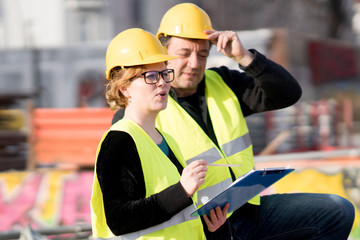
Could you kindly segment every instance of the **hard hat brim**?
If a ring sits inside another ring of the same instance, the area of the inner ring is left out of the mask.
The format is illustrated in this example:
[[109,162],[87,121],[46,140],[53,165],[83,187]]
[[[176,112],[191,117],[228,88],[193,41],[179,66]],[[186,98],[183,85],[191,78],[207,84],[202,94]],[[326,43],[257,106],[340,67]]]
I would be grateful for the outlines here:
[[179,57],[162,54],[158,54],[156,55],[152,55],[144,59],[140,62],[137,60],[133,62],[129,61],[126,61],[126,63],[121,63],[119,62],[110,69],[109,68],[106,72],[106,78],[109,79],[109,76],[112,69],[116,67],[120,67],[122,68],[135,66],[146,65],[164,62],[171,60],[177,59]]
[[[161,36],[162,35],[166,37],[167,36],[171,36],[184,38],[195,39],[202,39],[207,40],[207,37],[208,35],[204,33],[172,33],[168,33],[158,32],[156,36],[159,39]],[[212,30],[211,28],[210,30]]]

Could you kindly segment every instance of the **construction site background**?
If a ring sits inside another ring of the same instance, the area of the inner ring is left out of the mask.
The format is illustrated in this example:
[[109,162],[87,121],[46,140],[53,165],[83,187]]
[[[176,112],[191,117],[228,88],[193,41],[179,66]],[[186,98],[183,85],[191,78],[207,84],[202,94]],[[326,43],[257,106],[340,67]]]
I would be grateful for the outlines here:
[[[103,96],[105,79],[104,74],[105,68],[104,57],[108,41],[114,34],[134,25],[154,31],[164,11],[180,1],[171,0],[161,4],[157,1],[128,0],[118,1],[66,1],[67,16],[74,20],[79,13],[98,11],[113,18],[113,25],[102,28],[97,35],[108,37],[84,44],[77,42],[81,34],[71,25],[77,26],[74,21],[69,21],[69,38],[65,44],[42,41],[32,35],[36,21],[25,21],[25,35],[32,36],[31,41],[25,36],[3,41],[2,36],[9,37],[0,26],[0,229],[0,239],[16,239],[22,234],[26,236],[46,235],[53,239],[87,239],[91,237],[90,216],[90,200],[96,147],[103,133],[110,126],[113,113],[108,107]],[[253,142],[256,168],[290,166],[296,169],[293,173],[261,194],[297,192],[335,193],[349,199],[356,207],[356,219],[351,235],[352,240],[360,240],[360,96],[360,63],[359,28],[357,35],[351,28],[351,17],[360,12],[359,1],[301,1],[244,1],[232,0],[228,2],[231,9],[223,7],[223,0],[192,1],[204,8],[212,17],[215,29],[238,29],[240,38],[247,48],[255,48],[290,71],[302,86],[303,96],[297,104],[285,109],[252,115],[246,119]],[[237,69],[237,65],[221,55],[212,48],[207,67],[223,65]],[[110,15],[101,7],[114,6]],[[51,31],[59,29],[52,27],[45,36],[53,36]],[[218,16],[232,16],[232,21],[225,17],[215,19]],[[148,14],[140,14],[151,11],[154,18]],[[142,8],[139,13],[134,8]]]
[[[304,92],[302,99],[296,104],[285,109],[253,115],[247,118],[250,133],[252,137],[257,167],[290,166],[295,167],[296,171],[286,179],[275,185],[262,194],[300,191],[333,193],[341,195],[352,201],[356,207],[357,215],[351,239],[360,239],[359,211],[360,203],[359,181],[360,177],[359,106],[357,87],[359,76],[359,49],[355,46],[331,40],[319,40],[283,29],[249,31],[238,33],[250,45],[251,39],[263,39],[257,45],[273,60],[283,65],[299,80]],[[89,200],[90,200],[96,147],[102,135],[110,126],[113,113],[107,106],[92,107],[87,104],[72,108],[40,108],[33,106],[38,96],[36,92],[26,93],[1,93],[0,129],[1,142],[0,161],[0,186],[1,192],[0,237],[18,236],[26,230],[28,234],[35,230],[46,235],[56,234],[60,237],[69,239],[69,235],[88,238],[91,234]],[[208,66],[222,64],[234,67],[225,58],[212,52]],[[298,46],[292,46],[293,38],[297,39]],[[333,61],[334,56],[338,61]],[[320,68],[322,72],[316,72]]]

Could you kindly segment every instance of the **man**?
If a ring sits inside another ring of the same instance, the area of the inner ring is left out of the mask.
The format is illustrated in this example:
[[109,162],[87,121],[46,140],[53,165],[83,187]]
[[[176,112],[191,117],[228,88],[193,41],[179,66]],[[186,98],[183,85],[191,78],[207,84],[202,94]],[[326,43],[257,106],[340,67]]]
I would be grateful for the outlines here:
[[[209,167],[204,184],[198,189],[198,201],[200,205],[204,203],[229,185],[233,180],[254,168],[252,145],[246,124],[245,117],[255,113],[284,108],[296,103],[301,96],[301,88],[295,79],[281,66],[271,61],[255,50],[246,50],[236,33],[232,31],[216,31],[212,29],[210,18],[203,10],[194,4],[184,3],[175,6],[167,11],[162,19],[157,35],[170,54],[179,58],[168,62],[168,67],[175,69],[175,80],[172,84],[173,93],[166,109],[160,112],[157,121],[157,127],[172,136],[178,144],[188,165],[196,159],[206,159],[208,163],[241,164],[241,167]],[[225,212],[218,208],[203,219],[208,226],[207,239],[347,239],[354,221],[354,207],[349,201],[336,195],[320,194],[302,194],[285,194],[256,197],[227,217]],[[205,70],[211,44],[215,45],[218,51],[237,62],[244,73],[223,67]],[[114,117],[114,121],[119,118],[120,111]]]

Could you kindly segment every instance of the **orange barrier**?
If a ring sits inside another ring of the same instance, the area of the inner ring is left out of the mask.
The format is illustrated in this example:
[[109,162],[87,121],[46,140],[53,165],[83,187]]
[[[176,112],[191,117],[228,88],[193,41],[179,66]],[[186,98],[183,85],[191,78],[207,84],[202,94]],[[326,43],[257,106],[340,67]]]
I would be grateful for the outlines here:
[[107,108],[83,108],[61,109],[55,109],[39,108],[33,110],[32,115],[31,153],[31,160],[33,167],[41,165],[59,164],[68,163],[74,164],[80,167],[94,167],[96,150],[99,142],[105,131],[109,129],[114,112]]

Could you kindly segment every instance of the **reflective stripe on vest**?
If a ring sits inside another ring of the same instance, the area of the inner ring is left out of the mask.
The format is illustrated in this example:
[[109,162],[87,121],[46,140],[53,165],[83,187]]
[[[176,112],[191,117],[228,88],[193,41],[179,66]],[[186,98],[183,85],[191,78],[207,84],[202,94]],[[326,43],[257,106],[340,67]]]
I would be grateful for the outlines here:
[[[190,216],[196,209],[193,204],[189,206],[177,214],[175,215],[169,220],[163,223],[157,225],[137,232],[125,234],[120,236],[115,236],[108,238],[104,238],[98,237],[93,239],[106,239],[127,240],[134,240],[139,238],[145,235],[161,230],[187,221],[196,219],[196,217],[192,217]],[[184,233],[179,236],[183,236],[186,234]]]
[[198,190],[198,206],[201,206],[209,201],[209,200],[218,195],[218,193],[227,188],[232,182],[231,178],[228,178],[223,181],[213,185],[211,185],[205,188]]
[[[104,239],[168,239],[177,238],[182,235],[188,239],[203,239],[204,235],[201,220],[197,217],[191,217],[190,214],[196,210],[195,206],[191,205],[172,217],[171,219],[155,226],[139,231],[118,236],[114,236],[106,223],[101,190],[97,178],[95,169],[93,190],[91,202],[93,234],[93,238]],[[180,179],[180,175],[176,167],[167,157],[155,143],[145,132],[145,131],[134,122],[130,120],[123,119],[112,126],[109,131],[123,131],[129,133],[132,137],[136,145],[139,155],[143,172],[146,192],[146,198],[165,189],[166,188],[177,183]],[[165,133],[162,133],[166,140],[169,146],[177,157],[180,163],[184,166],[187,165],[179,155],[179,150],[177,150],[173,140]],[[98,147],[97,155],[99,153],[102,141],[105,140],[106,132]],[[193,197],[196,197],[196,193]]]
[[[231,168],[237,178],[254,168],[254,164],[251,139],[240,105],[235,95],[232,91],[215,71],[205,70],[205,94],[209,113],[220,148],[217,147],[196,122],[175,100],[170,97],[167,108],[159,113],[156,124],[158,128],[172,136],[177,142],[187,164],[198,159],[206,159],[209,163],[228,164],[239,164],[243,166]],[[210,199],[226,188],[232,180],[229,169],[225,167],[217,168],[208,167],[207,175],[205,179],[205,183],[201,185],[198,191],[198,204],[200,205],[206,202],[205,200]],[[259,204],[259,196],[250,201],[252,204]]]
[[[242,151],[246,149],[251,146],[252,143],[251,138],[249,133],[246,133],[246,134],[229,142],[222,145],[222,148],[225,154],[228,156],[232,155],[240,151]],[[212,148],[193,157],[185,162],[189,164],[194,161],[200,159],[205,159],[210,163],[208,164],[213,163],[222,157],[219,153],[215,146]]]
[[[209,164],[217,161],[222,158],[222,156],[219,152],[216,147],[214,147],[201,153],[195,156],[190,159],[186,160],[186,164],[188,165],[192,162],[199,159],[203,159],[207,161]],[[194,144],[196,144],[195,142]]]
[[250,147],[252,144],[251,138],[249,133],[246,133],[246,134],[240,137],[233,140],[222,145],[222,148],[224,152],[227,156],[229,156],[233,155]]

